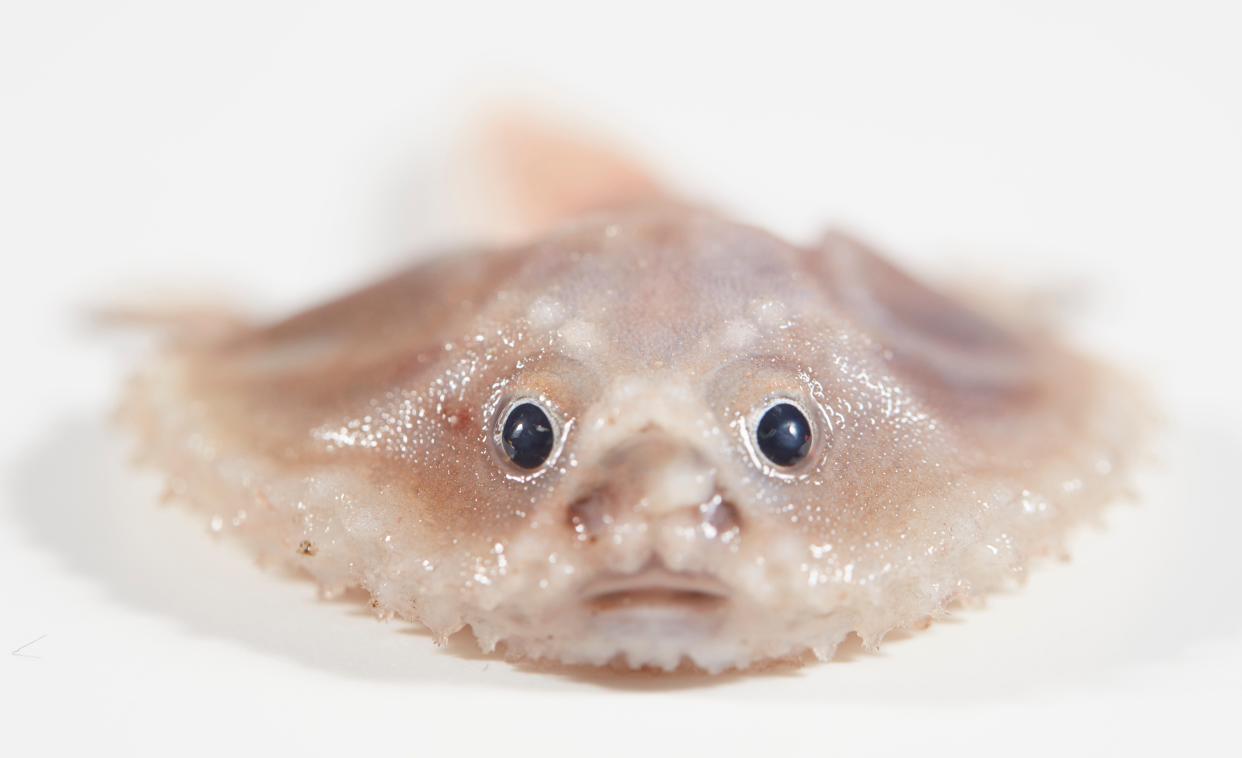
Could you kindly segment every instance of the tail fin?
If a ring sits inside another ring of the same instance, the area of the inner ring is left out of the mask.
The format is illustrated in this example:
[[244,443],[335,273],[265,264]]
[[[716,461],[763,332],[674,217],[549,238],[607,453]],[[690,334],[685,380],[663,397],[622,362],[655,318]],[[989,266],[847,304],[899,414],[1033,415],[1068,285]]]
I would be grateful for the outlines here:
[[674,201],[673,197],[654,176],[625,153],[605,141],[535,116],[528,111],[508,108],[493,113],[484,123],[477,148],[489,202],[497,208],[502,222],[517,234],[528,236],[567,218],[593,211]]

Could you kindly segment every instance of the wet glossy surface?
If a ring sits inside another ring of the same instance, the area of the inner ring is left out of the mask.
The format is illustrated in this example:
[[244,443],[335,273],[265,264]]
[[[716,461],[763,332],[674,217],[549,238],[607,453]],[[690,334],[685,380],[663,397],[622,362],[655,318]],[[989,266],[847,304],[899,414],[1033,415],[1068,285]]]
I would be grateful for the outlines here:
[[792,466],[804,459],[811,448],[812,436],[810,423],[802,412],[794,405],[787,403],[778,403],[762,414],[756,429],[756,442],[763,455],[778,466]]
[[502,446],[506,455],[514,464],[524,469],[534,469],[544,464],[552,452],[555,440],[552,424],[544,411],[533,403],[523,403],[510,410],[504,422],[501,434]]
[[[174,348],[140,375],[127,399],[126,418],[144,434],[146,459],[168,472],[178,491],[268,558],[308,570],[330,589],[363,585],[379,613],[419,620],[442,638],[468,624],[485,649],[566,662],[675,668],[686,660],[711,672],[810,653],[827,659],[850,631],[868,643],[940,615],[948,604],[1013,583],[1033,559],[1057,552],[1066,529],[1090,517],[1123,490],[1147,411],[1124,378],[1062,344],[1055,335],[932,290],[853,239],[834,234],[816,246],[798,246],[714,214],[659,202],[568,220],[529,244],[433,260],[336,301],[273,324],[245,327]],[[706,626],[691,595],[660,595],[665,610],[683,601],[690,614],[641,613],[601,626],[579,601],[583,588],[605,573],[634,573],[654,563],[675,575],[706,575],[727,588],[729,601]]]

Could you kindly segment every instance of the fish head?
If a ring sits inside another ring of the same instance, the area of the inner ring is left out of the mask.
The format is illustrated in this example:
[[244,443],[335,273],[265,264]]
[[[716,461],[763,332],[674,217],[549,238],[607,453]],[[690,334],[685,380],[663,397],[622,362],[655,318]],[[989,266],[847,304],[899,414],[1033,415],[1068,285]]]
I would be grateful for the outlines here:
[[480,536],[472,551],[452,543],[443,552],[475,603],[461,615],[480,638],[529,656],[596,664],[619,658],[635,666],[674,667],[686,659],[711,670],[817,649],[827,651],[860,622],[860,603],[870,603],[867,579],[881,574],[920,522],[920,508],[945,495],[958,469],[939,419],[885,363],[885,348],[847,315],[806,262],[811,254],[753,229],[707,217],[657,213],[574,224],[525,251],[526,261],[502,283],[474,330],[486,337],[451,362],[478,367],[456,407],[470,405],[475,425],[461,428],[452,458],[405,456],[407,462],[429,461],[410,477],[418,482],[441,481],[456,494],[435,505],[452,516],[449,532]]

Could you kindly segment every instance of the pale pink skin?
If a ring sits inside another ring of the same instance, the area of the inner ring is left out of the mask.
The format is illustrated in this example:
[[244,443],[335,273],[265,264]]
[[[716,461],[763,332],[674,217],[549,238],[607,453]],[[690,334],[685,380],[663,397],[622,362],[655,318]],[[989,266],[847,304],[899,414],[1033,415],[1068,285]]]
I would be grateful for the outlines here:
[[[468,624],[484,649],[524,658],[672,669],[688,663],[711,673],[776,658],[828,657],[851,631],[873,646],[891,629],[922,626],[950,604],[1021,578],[1030,559],[1059,551],[1064,534],[1121,493],[1144,416],[1136,395],[1117,374],[1077,354],[1051,335],[988,315],[931,290],[843,235],[803,248],[706,212],[652,196],[618,210],[583,214],[526,245],[434,260],[339,300],[270,326],[229,326],[213,337],[182,338],[134,378],[124,415],[140,432],[144,457],[168,473],[172,492],[213,516],[216,528],[235,533],[266,558],[301,567],[331,591],[360,585],[379,614],[422,622],[441,639]],[[504,410],[521,398],[539,399],[552,413],[558,436],[550,463],[534,472],[517,469],[496,443]],[[769,465],[753,443],[756,418],[775,398],[795,402],[813,422],[814,443],[807,460],[788,470]],[[629,175],[610,186],[645,187]]]

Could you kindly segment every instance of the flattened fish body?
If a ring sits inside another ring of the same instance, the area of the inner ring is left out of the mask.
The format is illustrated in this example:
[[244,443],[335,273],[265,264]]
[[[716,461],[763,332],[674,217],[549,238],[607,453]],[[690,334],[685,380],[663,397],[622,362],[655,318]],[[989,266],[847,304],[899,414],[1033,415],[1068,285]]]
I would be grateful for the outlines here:
[[[1118,375],[1046,334],[975,310],[910,278],[863,246],[840,235],[808,248],[679,204],[657,204],[578,218],[528,245],[434,260],[289,320],[171,347],[138,375],[126,400],[126,417],[140,429],[145,457],[169,473],[175,490],[269,558],[303,568],[327,587],[362,586],[379,612],[421,622],[443,637],[468,624],[484,649],[567,662],[673,668],[688,661],[711,672],[811,652],[826,659],[851,631],[873,645],[891,629],[919,625],[957,599],[994,589],[1022,575],[1031,559],[1059,550],[1066,532],[1120,494],[1141,422],[1136,395]],[[524,469],[505,452],[506,416],[528,401],[546,413],[552,441],[544,463]],[[756,433],[767,410],[784,402],[803,412],[810,438],[793,466],[773,463]]]

